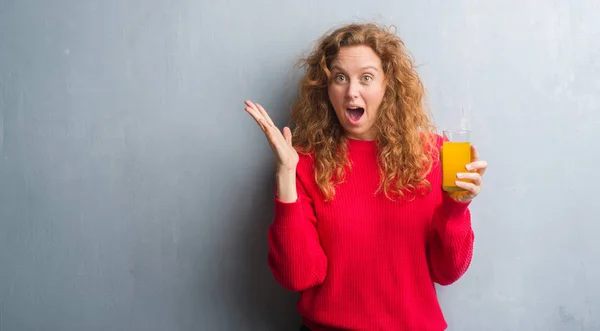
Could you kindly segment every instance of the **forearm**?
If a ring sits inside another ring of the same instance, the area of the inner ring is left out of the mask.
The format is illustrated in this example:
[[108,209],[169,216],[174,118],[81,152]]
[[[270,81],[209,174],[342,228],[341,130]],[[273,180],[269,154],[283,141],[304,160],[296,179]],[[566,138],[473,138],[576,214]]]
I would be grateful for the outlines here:
[[322,283],[325,279],[327,268],[327,259],[321,246],[315,226],[310,220],[306,218],[300,201],[293,203],[285,203],[276,199],[275,204],[275,219],[269,228],[268,237],[269,247],[268,262],[275,279],[285,288],[292,291],[301,291]]
[[471,225],[471,216],[467,204],[454,201],[449,197],[444,197],[444,202],[440,208],[435,213],[433,221],[433,230],[429,246],[429,260],[431,267],[432,277],[434,281],[442,285],[447,285],[452,283],[459,279],[467,270],[471,262],[473,252],[474,234]]

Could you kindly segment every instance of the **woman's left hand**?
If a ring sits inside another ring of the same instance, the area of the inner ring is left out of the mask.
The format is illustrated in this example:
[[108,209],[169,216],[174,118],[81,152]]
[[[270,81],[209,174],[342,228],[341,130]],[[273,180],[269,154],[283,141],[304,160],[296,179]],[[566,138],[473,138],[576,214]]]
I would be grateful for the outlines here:
[[471,163],[467,164],[466,170],[470,172],[457,173],[457,178],[456,185],[461,188],[467,191],[454,192],[450,194],[453,199],[460,202],[469,202],[480,193],[482,185],[482,178],[487,168],[487,162],[483,160],[479,160],[479,156],[475,147],[471,144],[471,149],[472,159]]

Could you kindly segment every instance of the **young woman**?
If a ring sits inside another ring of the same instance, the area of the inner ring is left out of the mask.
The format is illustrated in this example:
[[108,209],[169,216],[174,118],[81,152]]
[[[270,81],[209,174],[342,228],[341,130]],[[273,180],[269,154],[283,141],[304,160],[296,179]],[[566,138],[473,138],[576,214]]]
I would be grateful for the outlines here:
[[473,161],[457,177],[457,184],[463,191],[450,194],[442,190],[442,174],[439,154],[442,142],[423,105],[424,89],[402,41],[388,29],[372,24],[351,24],[332,31],[324,36],[304,63],[306,72],[300,83],[298,98],[292,110],[293,134],[288,126],[281,131],[276,127],[263,107],[248,100],[245,108],[264,132],[277,160],[277,192],[274,199],[275,217],[268,231],[269,247],[268,263],[276,280],[288,290],[302,292],[297,307],[302,316],[305,330],[402,330],[441,331],[447,327],[437,299],[434,283],[448,285],[460,278],[470,265],[474,238],[468,206],[479,193],[486,162],[478,159],[476,150],[472,147]]

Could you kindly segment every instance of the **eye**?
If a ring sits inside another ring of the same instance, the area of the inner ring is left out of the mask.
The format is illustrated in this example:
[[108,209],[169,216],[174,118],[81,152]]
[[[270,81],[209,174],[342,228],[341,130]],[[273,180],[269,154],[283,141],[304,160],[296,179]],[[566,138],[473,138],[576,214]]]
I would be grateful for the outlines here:
[[368,76],[363,76],[363,80],[369,82],[373,80],[373,78],[374,77],[370,76],[366,75]]
[[334,76],[334,80],[338,82],[346,81],[345,80],[345,76],[341,74],[337,74]]

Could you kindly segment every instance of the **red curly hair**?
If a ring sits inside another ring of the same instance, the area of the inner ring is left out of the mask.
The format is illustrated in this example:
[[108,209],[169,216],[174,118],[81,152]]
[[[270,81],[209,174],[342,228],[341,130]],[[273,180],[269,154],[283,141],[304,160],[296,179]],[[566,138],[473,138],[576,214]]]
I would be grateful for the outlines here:
[[294,144],[300,153],[314,154],[315,162],[315,179],[326,199],[331,200],[335,194],[335,186],[343,181],[347,170],[351,169],[347,156],[347,144],[342,127],[329,100],[327,87],[331,80],[330,65],[342,47],[360,45],[370,46],[381,59],[384,73],[386,90],[376,119],[378,152],[378,160],[381,178],[378,192],[383,191],[388,198],[405,197],[407,192],[413,195],[419,192],[424,192],[422,188],[431,189],[425,175],[431,170],[433,161],[437,156],[434,146],[436,137],[435,128],[424,105],[424,88],[402,40],[389,29],[372,23],[366,24],[351,24],[332,30],[319,39],[316,47],[309,55],[301,61],[301,65],[306,71],[299,84],[298,96],[292,108],[291,117],[294,123],[293,138]]

